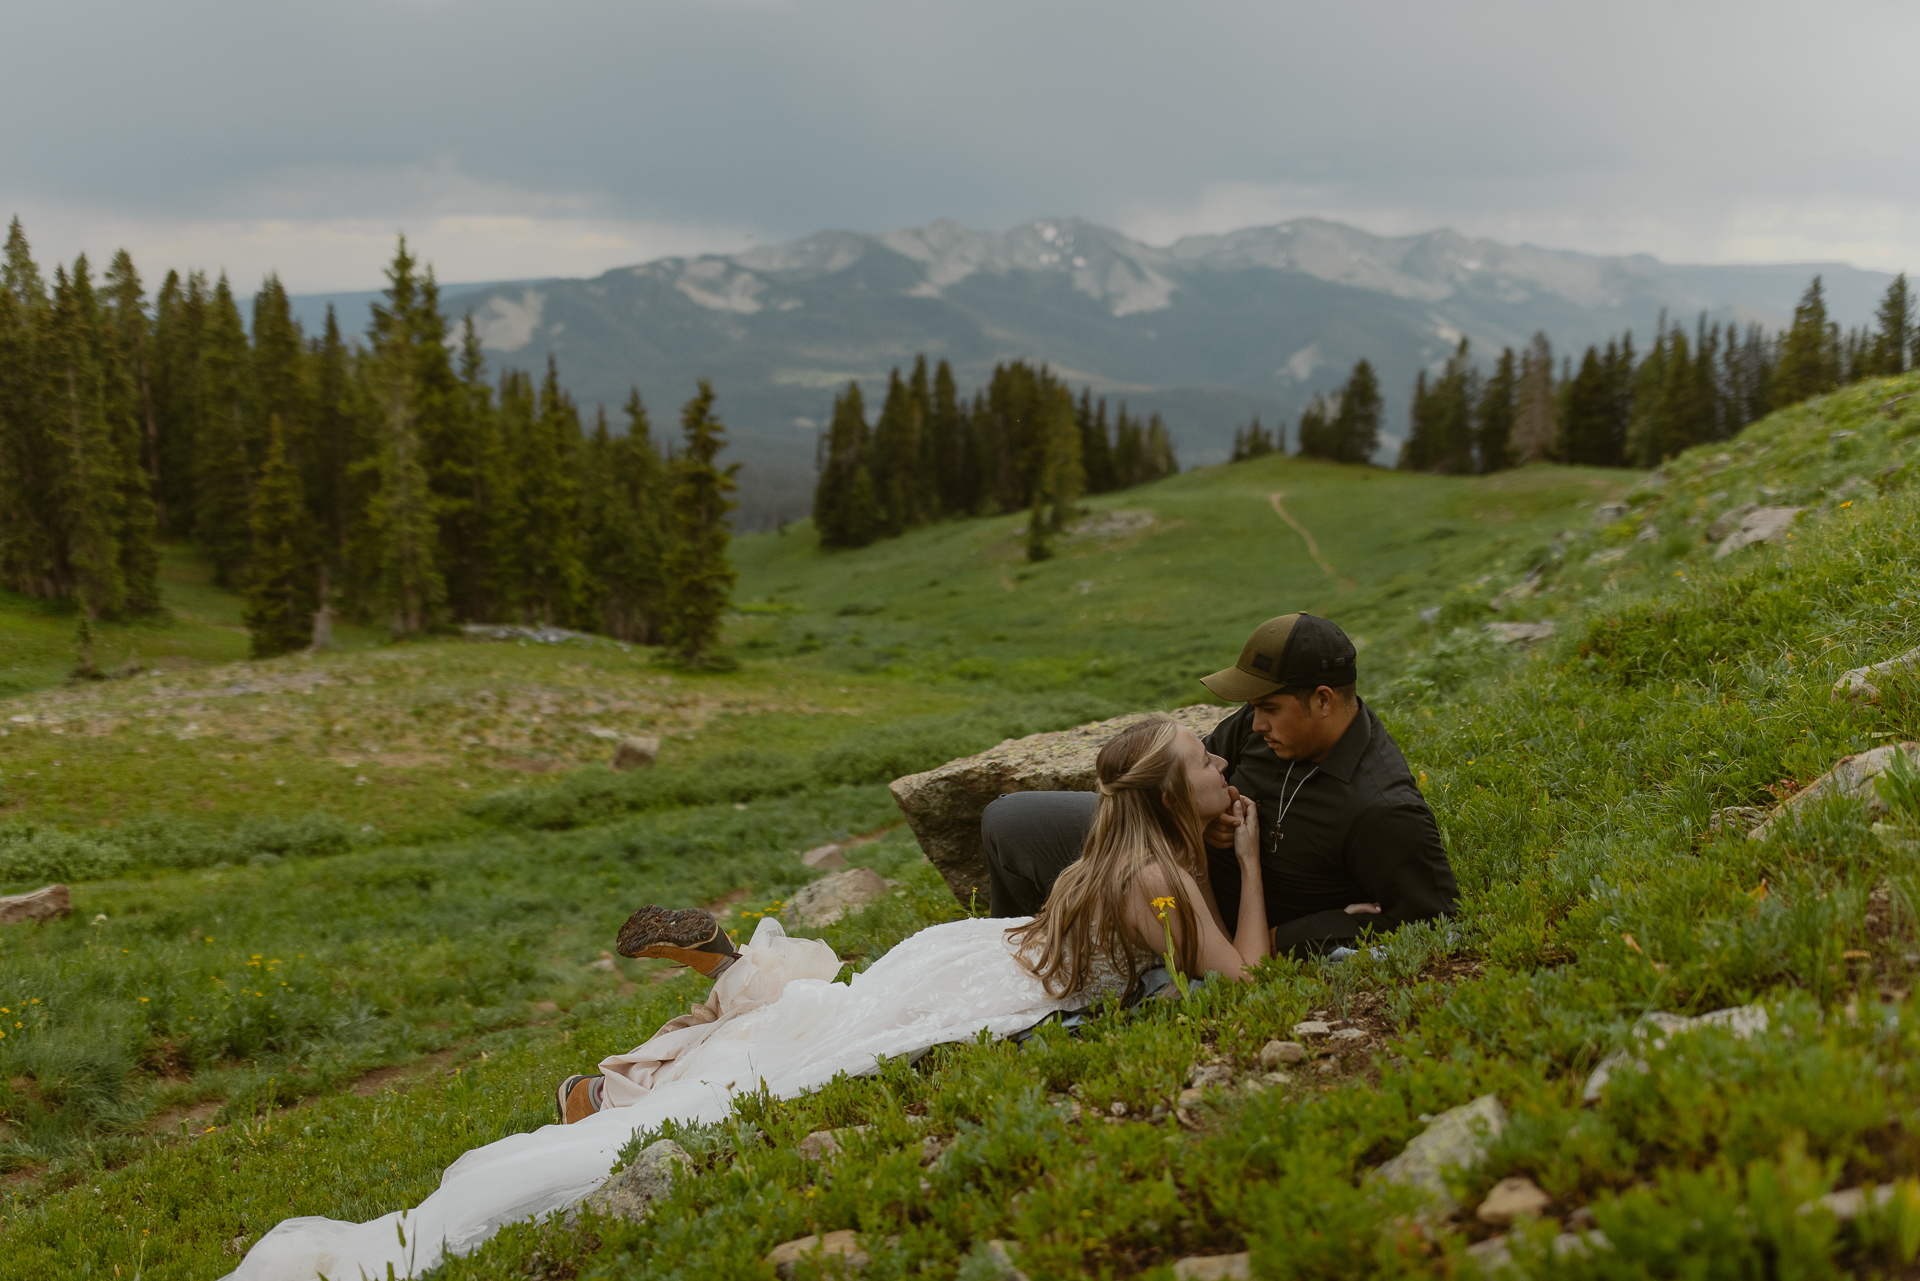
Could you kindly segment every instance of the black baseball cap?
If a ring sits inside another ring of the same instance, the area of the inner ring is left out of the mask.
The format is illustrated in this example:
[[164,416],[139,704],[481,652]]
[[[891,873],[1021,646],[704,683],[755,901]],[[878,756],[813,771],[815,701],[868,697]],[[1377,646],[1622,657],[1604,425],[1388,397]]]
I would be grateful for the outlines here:
[[1330,686],[1336,689],[1357,681],[1356,649],[1344,632],[1330,621],[1307,613],[1281,615],[1262,624],[1247,642],[1234,666],[1200,679],[1215,694],[1230,701],[1249,702],[1286,688]]

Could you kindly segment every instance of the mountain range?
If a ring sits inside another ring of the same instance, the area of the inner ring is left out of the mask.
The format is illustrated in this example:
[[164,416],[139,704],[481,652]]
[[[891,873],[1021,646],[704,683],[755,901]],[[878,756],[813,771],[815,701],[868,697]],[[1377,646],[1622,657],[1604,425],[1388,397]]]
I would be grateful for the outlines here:
[[[1396,454],[1415,373],[1443,361],[1464,334],[1483,361],[1543,330],[1562,356],[1631,328],[1643,350],[1662,313],[1690,324],[1696,315],[1782,327],[1813,274],[1823,275],[1830,313],[1844,325],[1865,323],[1891,277],[1838,264],[1676,266],[1645,255],[1598,256],[1471,238],[1449,230],[1387,238],[1327,220],[1305,219],[1151,246],[1089,221],[1040,218],[1003,233],[976,232],[948,221],[875,235],[835,230],[735,254],[661,259],[592,277],[449,286],[442,293],[449,315],[472,313],[493,365],[539,369],[550,354],[582,406],[617,407],[637,384],[653,416],[656,438],[674,438],[677,408],[702,376],[713,381],[742,471],[740,527],[755,530],[804,515],[810,506],[816,444],[836,391],[855,378],[876,410],[890,368],[910,366],[917,352],[951,361],[963,394],[985,383],[995,362],[1025,357],[1136,411],[1163,413],[1184,466],[1224,460],[1235,428],[1257,413],[1268,425],[1290,421],[1313,394],[1337,387],[1362,356],[1376,364],[1388,402],[1381,462]],[[370,293],[298,296],[295,308],[312,333],[333,303],[347,329],[363,328]]]

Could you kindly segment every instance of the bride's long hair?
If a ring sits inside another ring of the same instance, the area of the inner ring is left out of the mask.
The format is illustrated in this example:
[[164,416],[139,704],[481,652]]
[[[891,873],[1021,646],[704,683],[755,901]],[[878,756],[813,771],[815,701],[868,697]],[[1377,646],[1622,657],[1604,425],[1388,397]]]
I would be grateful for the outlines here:
[[1124,728],[1101,749],[1096,759],[1099,799],[1081,857],[1060,874],[1040,912],[1031,921],[1008,932],[1020,961],[1055,998],[1085,989],[1098,956],[1123,975],[1131,973],[1138,946],[1130,947],[1124,935],[1124,903],[1136,878],[1149,866],[1157,867],[1180,924],[1174,960],[1184,974],[1197,974],[1199,935],[1194,907],[1180,891],[1176,869],[1185,869],[1196,881],[1206,876],[1202,823],[1194,811],[1185,765],[1176,749],[1180,726],[1168,715],[1153,715]]

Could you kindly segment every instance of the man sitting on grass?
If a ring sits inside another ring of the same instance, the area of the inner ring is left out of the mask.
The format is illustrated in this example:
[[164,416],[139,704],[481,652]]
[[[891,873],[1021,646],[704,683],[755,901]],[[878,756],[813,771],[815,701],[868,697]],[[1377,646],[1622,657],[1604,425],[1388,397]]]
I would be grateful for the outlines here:
[[[1382,934],[1409,922],[1451,915],[1459,894],[1431,809],[1418,789],[1403,755],[1375,713],[1357,695],[1356,650],[1338,626],[1310,614],[1292,614],[1269,620],[1254,632],[1234,666],[1201,679],[1215,695],[1245,704],[1203,739],[1208,751],[1223,758],[1235,795],[1252,797],[1259,809],[1264,892],[1274,952],[1319,953],[1355,943],[1366,929]],[[1092,793],[1032,792],[1005,795],[987,806],[981,827],[991,873],[991,908],[995,916],[1031,915],[1042,905],[1058,872],[1077,857],[1097,799]],[[1211,887],[1223,920],[1237,921],[1241,881],[1227,829],[1217,822],[1206,834]]]

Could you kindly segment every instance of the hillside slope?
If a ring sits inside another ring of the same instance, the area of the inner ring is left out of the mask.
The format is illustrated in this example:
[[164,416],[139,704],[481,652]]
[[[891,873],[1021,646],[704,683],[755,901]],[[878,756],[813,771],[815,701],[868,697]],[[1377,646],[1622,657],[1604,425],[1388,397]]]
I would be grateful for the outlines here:
[[[1832,1187],[1911,1179],[1920,1166],[1913,988],[1920,808],[1896,807],[1876,830],[1857,808],[1826,806],[1762,843],[1708,827],[1712,811],[1789,793],[1849,750],[1920,735],[1920,686],[1894,679],[1872,707],[1828,700],[1840,671],[1920,644],[1911,569],[1920,534],[1912,379],[1857,387],[1768,420],[1731,447],[1683,457],[1596,520],[1613,491],[1546,469],[1497,479],[1523,492],[1274,461],[1220,469],[1111,499],[1102,511],[1145,511],[1023,578],[1003,521],[937,528],[841,557],[808,552],[802,532],[742,542],[741,675],[705,677],[917,692],[953,703],[827,742],[771,795],[744,716],[727,752],[666,762],[655,783],[580,769],[482,806],[490,835],[83,886],[73,922],[0,936],[0,963],[25,1025],[0,1043],[9,1160],[40,1175],[0,1218],[0,1252],[23,1273],[115,1265],[156,1277],[208,1276],[288,1213],[366,1217],[418,1199],[462,1149],[541,1122],[551,1080],[633,1040],[704,986],[589,958],[637,895],[728,902],[735,913],[779,911],[807,842],[880,829],[893,815],[867,771],[1029,707],[1042,720],[1116,702],[1178,701],[1298,577],[1305,543],[1266,495],[1314,534],[1326,607],[1367,638],[1363,675],[1443,821],[1467,903],[1450,930],[1410,929],[1345,965],[1275,962],[1256,981],[1027,1046],[956,1046],[797,1101],[743,1101],[738,1124],[678,1135],[702,1166],[647,1223],[516,1226],[446,1277],[768,1276],[767,1249],[808,1232],[858,1229],[878,1276],[1002,1276],[985,1243],[1004,1239],[1027,1276],[1166,1275],[1179,1256],[1249,1250],[1261,1276],[1425,1275],[1466,1265],[1464,1249],[1491,1230],[1470,1217],[1415,1231],[1411,1195],[1365,1178],[1438,1111],[1493,1092],[1514,1119],[1456,1190],[1469,1207],[1501,1176],[1528,1175],[1552,1197],[1548,1217],[1510,1241],[1524,1272],[1666,1275],[1707,1260],[1711,1276],[1890,1270],[1911,1262],[1920,1206],[1909,1182],[1884,1214],[1846,1226],[1796,1207]],[[900,894],[823,933],[856,966],[958,906],[899,831],[850,852],[902,881]],[[1749,1041],[1707,1031],[1652,1047],[1589,1108],[1579,1101],[1586,1074],[1652,1008],[1689,1014],[1753,999],[1767,1004],[1771,1030]],[[1216,1088],[1181,1121],[1175,1107],[1196,1062],[1259,1084],[1261,1046],[1316,1013],[1358,1031],[1264,1088]],[[1714,561],[1706,524],[1751,495],[1811,505],[1787,537]],[[445,1051],[427,1076],[285,1105],[426,1049]],[[1612,1249],[1546,1264],[1544,1236],[1593,1213]],[[1511,618],[1556,622],[1559,637],[1524,657],[1478,629]],[[794,1145],[809,1130],[871,1124],[836,1164],[802,1161]],[[212,1132],[170,1144],[142,1137],[156,1115]],[[1296,578],[1246,587],[1247,565],[1271,559]],[[1532,572],[1539,591],[1490,611],[1490,598]],[[127,1226],[100,1232],[102,1204]]]

